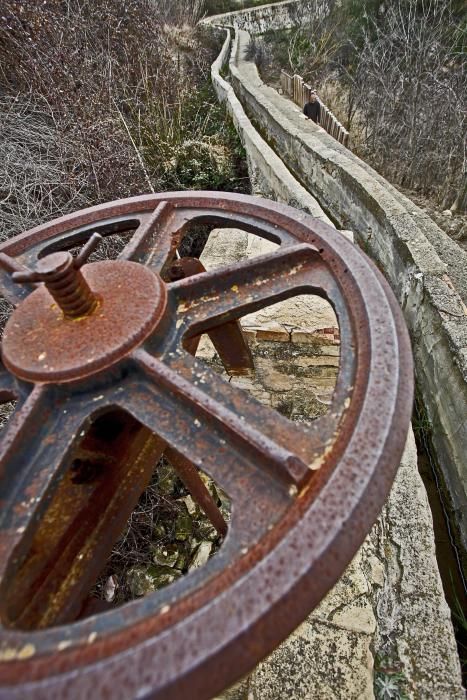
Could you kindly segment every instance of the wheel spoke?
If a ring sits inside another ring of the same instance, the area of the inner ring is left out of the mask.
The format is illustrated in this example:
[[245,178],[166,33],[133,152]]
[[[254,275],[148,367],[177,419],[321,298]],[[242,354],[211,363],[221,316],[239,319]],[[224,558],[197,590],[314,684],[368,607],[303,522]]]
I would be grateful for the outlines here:
[[[53,391],[39,385],[34,387],[3,434],[0,443],[0,460],[1,468],[0,494],[3,500],[11,492],[17,490],[25,475],[25,470],[29,469],[30,459],[30,451],[38,447],[45,437],[47,431],[43,427],[43,423],[52,417],[52,399]],[[0,524],[4,521],[4,509],[0,513]],[[6,379],[9,373],[3,371],[2,376]],[[52,419],[50,424],[54,425],[56,421]],[[12,383],[15,379],[10,374]],[[42,414],[43,418],[39,419]]]
[[148,265],[159,272],[170,254],[174,255],[176,246],[172,240],[172,234],[182,224],[173,207],[166,201],[161,201],[150,215],[146,215],[145,219],[133,235],[130,241],[120,254],[118,258]]
[[180,245],[186,228],[194,219],[199,218],[199,213],[196,209],[190,210],[174,207],[169,201],[161,201],[150,215],[146,215],[144,220],[118,258],[136,262],[147,265],[156,272],[162,274],[166,266],[175,258],[177,249]]
[[[9,265],[11,259],[5,260],[7,257],[0,254],[0,296],[4,297],[8,302],[14,306],[16,306],[29,294],[33,291],[36,286],[35,284],[17,284],[12,279],[12,272],[22,270],[24,268],[20,265]],[[4,257],[5,263],[1,258]]]
[[[100,572],[140,495],[149,481],[165,445],[130,416],[119,418],[118,431],[113,425],[111,442],[107,433],[101,437],[90,419],[97,406],[90,396],[78,401],[75,396],[50,388],[35,388],[22,408],[14,414],[1,443],[0,519],[0,618],[4,626],[31,629],[70,621],[76,618],[90,589]],[[108,405],[101,395],[102,405]]]
[[[285,450],[279,455],[270,456],[267,450],[270,446],[266,437],[259,445],[261,436],[255,431],[236,439],[233,432],[236,416],[226,410],[221,416],[223,408],[206,396],[196,396],[192,391],[193,387],[173,370],[151,356],[142,349],[134,352],[136,371],[125,391],[114,393],[114,401],[154,432],[169,446],[169,459],[174,450],[198,469],[208,474],[227,493],[233,504],[233,514],[228,539],[234,538],[237,546],[245,546],[265,532],[281,515],[290,504],[297,491],[295,484],[295,472],[300,470],[299,460]],[[204,401],[204,405],[200,407],[197,398]]]
[[4,571],[10,555],[21,539],[21,535],[31,523],[37,508],[53,476],[53,466],[49,469],[45,469],[46,465],[54,465],[67,449],[68,441],[57,441],[49,437],[56,428],[63,429],[67,421],[58,404],[55,411],[52,391],[41,387],[36,387],[23,404],[15,413],[2,435],[0,446],[0,502],[2,507],[0,511],[1,548],[0,565],[0,578]]
[[[209,336],[228,374],[233,375],[240,375],[251,374],[254,369],[253,358],[239,321],[229,321],[216,328],[210,328]],[[181,257],[168,270],[167,277],[169,281],[175,281],[206,272],[205,268],[199,259],[190,257]],[[195,356],[201,336],[194,336],[185,342],[185,349],[191,354]]]
[[254,259],[178,281],[169,285],[169,295],[177,306],[178,321],[177,325],[182,335],[190,328],[187,338],[203,333],[210,329],[296,294],[308,292],[322,296],[335,296],[336,285],[316,250],[307,244],[286,245],[272,253]]
[[[46,567],[52,562],[54,535],[49,531],[50,539],[46,541],[47,523],[41,528],[40,523],[54,515],[49,505],[58,481],[58,471],[73,443],[80,424],[80,416],[67,411],[67,402],[59,399],[53,389],[39,386],[34,389],[21,407],[16,411],[5,430],[0,446],[0,601],[0,618],[7,627],[32,614],[37,615],[37,602],[31,592],[35,583],[39,587],[38,598],[45,614],[48,603],[40,595],[40,588]],[[70,504],[63,503],[63,508],[67,508]]]
[[[284,488],[294,493],[299,485],[309,476],[309,469],[299,454],[301,445],[305,446],[307,442],[299,428],[294,426],[271,410],[246,396],[242,391],[227,385],[199,361],[187,355],[183,355],[179,360],[166,364],[140,349],[135,351],[133,356],[148,378],[176,398],[178,404],[188,406],[195,416],[193,423],[195,430],[190,429],[191,437],[196,440],[196,429],[201,422],[215,431],[236,450],[243,450],[255,464],[255,468],[262,470]],[[286,423],[281,426],[294,434],[295,442],[295,449],[290,449],[289,444],[294,442],[289,435],[285,447],[271,436],[281,434],[279,423]],[[306,445],[307,452],[310,445]]]
[[6,370],[0,359],[0,404],[17,399],[23,394],[23,390],[19,386],[14,376]]
[[[347,307],[338,284],[331,271],[312,247],[305,245],[285,246],[271,254],[229,267],[182,280],[169,286],[169,302],[176,313],[176,330],[172,334],[168,333],[158,349],[164,360],[188,379],[194,370],[179,349],[182,344],[187,350],[192,339],[261,308],[294,295],[306,293],[320,295],[332,304],[339,322],[342,349],[338,378],[329,411],[325,416],[314,421],[311,426],[298,428],[281,416],[263,406],[250,397],[219,380],[214,373],[210,373],[210,389],[215,391],[221,404],[227,392],[238,391],[238,398],[232,403],[234,412],[249,411],[245,418],[249,425],[258,425],[258,430],[264,432],[284,446],[297,452],[304,463],[318,467],[325,443],[329,447],[349,403],[356,362],[354,332]],[[208,368],[199,363],[197,371],[202,372]],[[157,346],[148,344],[151,351],[157,350]],[[261,414],[268,411],[269,419]],[[277,425],[282,425],[278,434]]]
[[164,453],[164,455],[169,461],[188,490],[205,514],[208,517],[220,536],[225,537],[227,530],[227,525],[222,514],[198,473],[196,467],[173,448],[167,447]]

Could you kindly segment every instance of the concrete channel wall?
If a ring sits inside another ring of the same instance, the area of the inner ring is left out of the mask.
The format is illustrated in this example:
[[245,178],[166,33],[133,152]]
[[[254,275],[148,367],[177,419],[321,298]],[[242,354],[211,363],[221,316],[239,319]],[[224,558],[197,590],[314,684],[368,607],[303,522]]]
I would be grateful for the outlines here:
[[[245,680],[222,696],[222,700],[302,700],[320,697],[324,700],[363,700],[382,697],[378,690],[381,684],[395,682],[406,697],[437,700],[441,697],[460,698],[464,696],[449,610],[445,601],[436,561],[431,514],[425,491],[418,472],[414,439],[411,431],[396,481],[384,510],[356,557],[342,578],[321,604],[288,640],[284,643]],[[267,190],[271,197],[290,202],[290,194],[299,190],[303,199],[306,188],[291,180],[284,195],[283,173],[290,179],[291,173],[282,163],[279,171],[278,155],[267,145],[246,115],[232,86],[236,87],[251,115],[259,121],[243,94],[243,71],[237,64],[242,57],[238,34],[230,56],[230,83],[225,78],[230,42],[229,36],[212,70],[212,77],[219,99],[225,102],[247,152],[250,170],[261,185],[257,192]],[[210,238],[204,253],[206,266],[222,264],[252,252],[254,245],[246,233],[223,231]],[[283,391],[273,367],[265,373],[270,391]],[[312,329],[316,320],[313,314],[305,313],[301,322]],[[285,341],[274,325],[270,339]],[[261,399],[266,392],[253,386],[253,393]],[[286,325],[292,319],[280,317],[279,322]],[[288,162],[288,151],[277,151]],[[264,335],[263,319],[261,323],[261,339]],[[256,83],[250,98],[253,103]]]
[[247,116],[232,87],[221,75],[223,69],[229,59],[231,48],[231,32],[228,28],[226,38],[222,49],[218,57],[211,67],[211,77],[219,101],[225,104],[245,149],[247,156],[250,178],[253,184],[254,192],[281,202],[287,203],[303,210],[328,224],[333,225],[331,221],[323,211],[316,200],[295,178],[281,160],[259,134]]
[[[410,429],[401,463],[390,495],[381,515],[343,575],[322,601],[292,634],[244,680],[215,700],[374,700],[389,697],[378,690],[383,683],[392,685],[394,698],[406,697],[427,700],[461,700],[464,696],[461,686],[459,664],[448,606],[445,601],[436,561],[430,509],[418,470],[414,436]],[[254,376],[230,377],[231,384],[251,393],[257,400],[272,408],[288,405],[292,420],[308,420],[322,412],[323,401],[330,401],[337,376],[340,352],[339,336],[325,333],[317,329],[336,327],[337,320],[331,306],[320,297],[299,295],[252,313],[241,319],[254,358],[255,370]],[[200,259],[209,270],[274,251],[276,244],[241,230],[223,229],[212,232]],[[205,338],[198,350],[198,356],[215,366],[216,354],[214,347]]]
[[253,123],[300,181],[316,198],[338,227],[352,229],[361,245],[381,269],[390,283],[402,307],[411,333],[416,369],[417,384],[433,430],[433,441],[452,506],[454,518],[463,550],[467,551],[467,337],[466,281],[467,257],[433,221],[371,168],[316,125],[301,118],[300,109],[261,81],[255,65],[245,58],[249,35],[239,30],[230,61],[230,79],[236,94]]

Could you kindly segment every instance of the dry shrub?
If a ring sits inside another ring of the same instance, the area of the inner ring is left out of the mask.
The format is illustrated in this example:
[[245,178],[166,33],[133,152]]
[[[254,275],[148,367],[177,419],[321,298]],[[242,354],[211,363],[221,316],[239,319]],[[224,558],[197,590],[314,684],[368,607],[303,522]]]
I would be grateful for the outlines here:
[[148,188],[142,169],[116,108],[121,100],[121,93],[138,81],[149,48],[154,51],[150,59],[159,67],[159,24],[145,15],[146,3],[105,0],[97,5],[93,2],[57,1],[24,3],[6,0],[0,27],[0,86],[7,97],[2,102],[2,145],[3,153],[8,152],[9,160],[7,182],[2,182],[2,200],[8,193],[9,199],[0,215],[10,235],[59,213],[84,205],[139,193]]
[[4,240],[14,234],[71,210],[87,205],[90,190],[86,171],[76,160],[76,146],[70,138],[61,134],[48,103],[24,99],[5,96],[0,101],[0,157],[2,164],[0,171],[0,240]]
[[[225,170],[224,157],[218,158],[224,144],[230,159],[231,135],[224,126],[225,114],[215,110],[215,95],[205,93],[210,64],[217,50],[217,44],[209,43],[191,26],[203,11],[202,2],[150,0],[33,0],[4,0],[0,21],[0,154],[7,167],[0,177],[0,236],[7,237],[65,212],[101,202],[151,191],[169,189],[183,180],[183,187],[218,187],[236,178],[235,167]],[[175,178],[171,162],[183,156],[183,143],[199,141],[210,165],[203,177],[197,177],[196,162],[184,176],[178,163]]]
[[171,25],[181,26],[186,25],[193,27],[204,15],[206,11],[206,0],[150,0],[151,12],[156,13],[159,19]]
[[363,129],[360,140],[360,153],[396,183],[422,192],[435,194],[444,206],[454,203],[454,208],[462,209],[462,190],[465,186],[467,90],[466,55],[462,47],[462,28],[449,3],[442,0],[398,0],[394,4],[390,4],[381,17],[369,23],[363,33],[363,44],[355,70],[350,81],[350,97],[358,110]]

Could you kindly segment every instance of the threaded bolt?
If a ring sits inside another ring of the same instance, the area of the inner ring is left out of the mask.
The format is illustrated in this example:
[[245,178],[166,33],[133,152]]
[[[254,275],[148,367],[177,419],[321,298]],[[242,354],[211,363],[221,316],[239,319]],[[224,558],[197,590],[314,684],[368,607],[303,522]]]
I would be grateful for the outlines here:
[[87,283],[80,270],[75,268],[73,259],[70,253],[64,252],[59,252],[49,255],[38,262],[36,272],[52,296],[67,318],[76,318],[91,314],[96,308],[98,301]]
[[14,260],[4,255],[0,262],[1,266],[7,269],[14,270],[12,277],[13,281],[20,283],[32,283],[43,282],[51,295],[64,314],[66,318],[73,319],[92,314],[98,304],[98,299],[90,288],[80,270],[80,268],[103,237],[95,232],[83,248],[75,260],[69,252],[62,251],[50,254],[39,260],[35,270],[17,270],[18,266]]

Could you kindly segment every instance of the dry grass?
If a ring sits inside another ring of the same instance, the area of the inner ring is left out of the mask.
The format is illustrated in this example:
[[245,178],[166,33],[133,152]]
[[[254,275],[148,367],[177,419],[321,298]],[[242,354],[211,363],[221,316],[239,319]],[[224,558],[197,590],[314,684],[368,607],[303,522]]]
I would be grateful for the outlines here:
[[[5,238],[66,212],[113,199],[176,187],[228,187],[237,177],[232,135],[225,126],[225,116],[217,107],[214,93],[207,91],[210,64],[218,49],[217,44],[192,27],[203,12],[203,2],[135,0],[104,0],[97,4],[90,0],[70,0],[66,2],[34,0],[26,4],[18,0],[5,0],[0,19],[0,140],[0,156],[5,166],[0,175],[0,238]],[[206,152],[202,177],[197,179],[196,162],[187,168],[181,161],[191,142]]]
[[0,101],[0,157],[2,164],[0,171],[0,240],[4,240],[17,233],[71,210],[85,206],[88,200],[86,196],[87,185],[85,172],[76,164],[71,143],[61,133],[47,103],[34,102],[31,98],[16,98],[5,96]]

